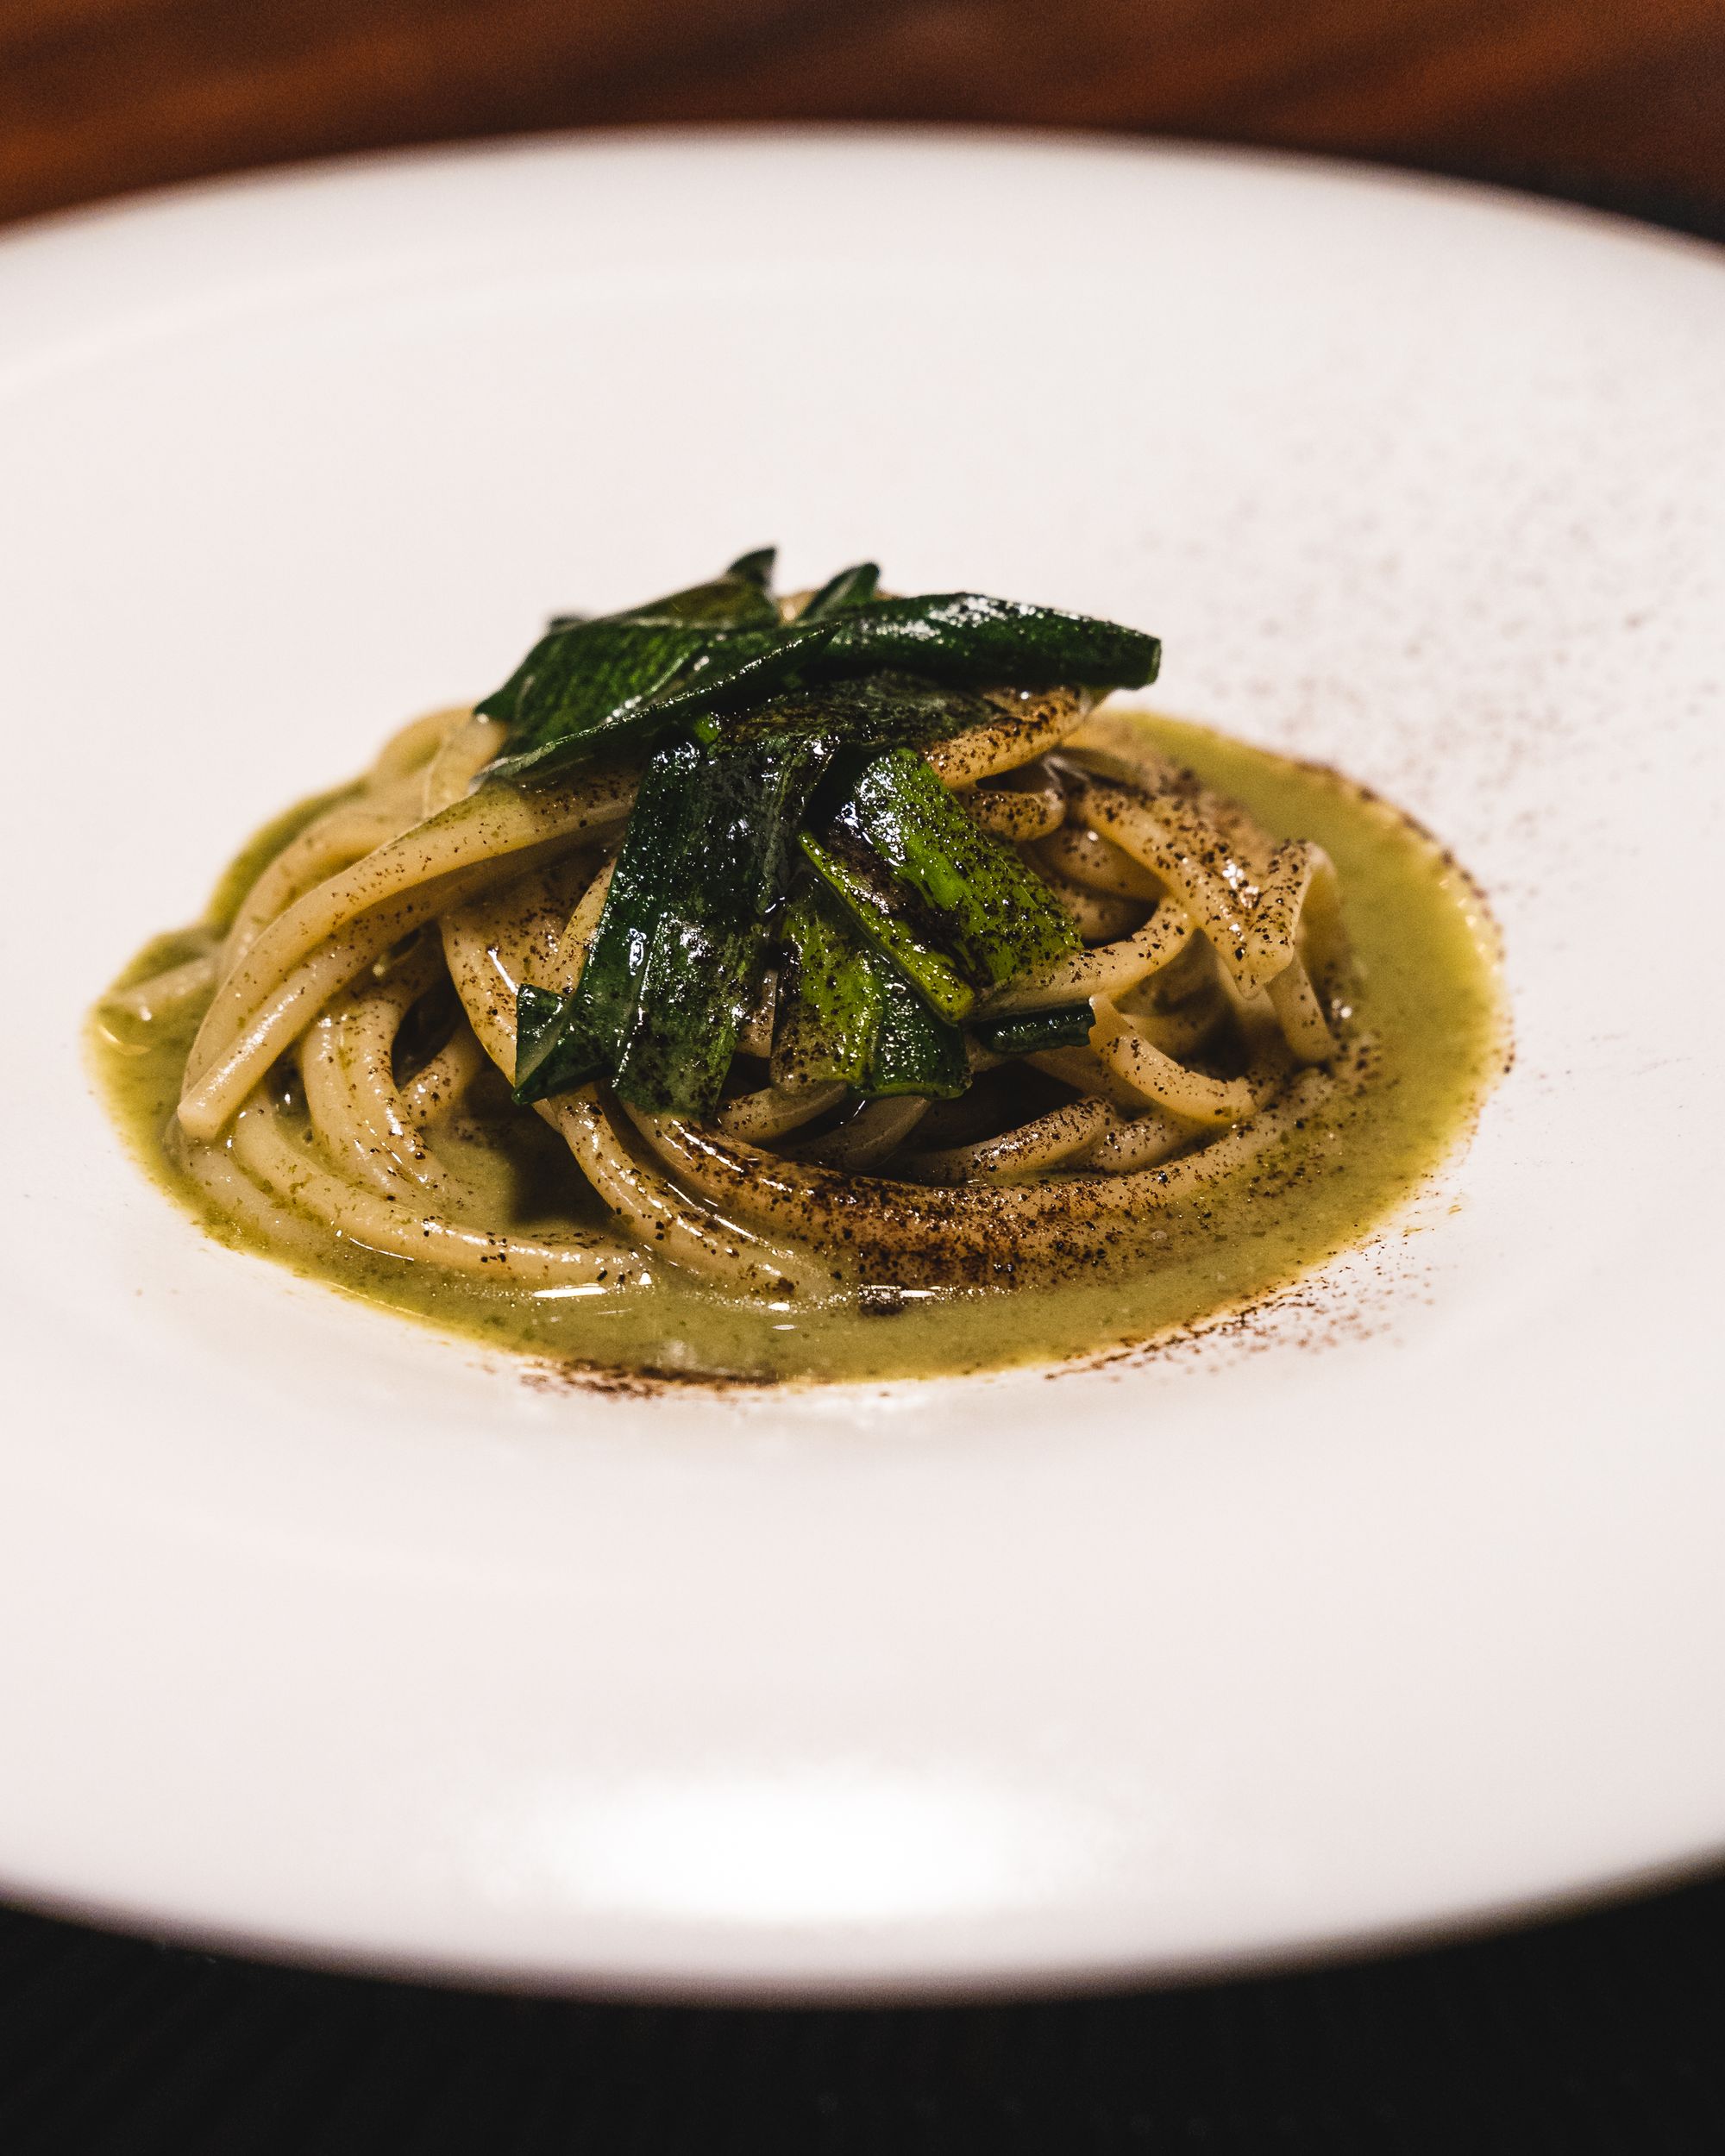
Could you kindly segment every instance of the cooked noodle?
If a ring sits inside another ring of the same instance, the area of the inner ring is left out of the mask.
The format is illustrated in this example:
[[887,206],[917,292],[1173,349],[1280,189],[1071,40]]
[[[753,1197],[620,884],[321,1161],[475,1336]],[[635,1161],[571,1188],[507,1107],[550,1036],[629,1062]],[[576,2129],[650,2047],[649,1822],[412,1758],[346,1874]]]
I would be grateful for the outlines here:
[[1065,906],[1086,946],[982,998],[976,1012],[992,1022],[1088,1001],[1095,1018],[1088,1044],[1013,1055],[974,1051],[970,1089],[958,1100],[858,1100],[842,1086],[769,1081],[775,975],[744,1025],[726,1095],[709,1122],[641,1112],[590,1083],[537,1104],[594,1202],[555,1205],[540,1219],[486,1160],[486,1119],[534,1113],[496,1104],[516,1068],[516,995],[524,984],[567,995],[579,979],[633,796],[633,780],[606,772],[539,791],[474,784],[502,730],[461,709],[417,720],[387,743],[373,766],[262,864],[218,942],[116,993],[112,1005],[144,1025],[208,1000],[186,1065],[172,1150],[213,1209],[298,1255],[328,1237],[479,1279],[624,1296],[670,1265],[734,1295],[782,1302],[885,1285],[961,1287],[1062,1277],[1129,1246],[1158,1210],[1234,1176],[1360,1067],[1340,1014],[1346,958],[1333,869],[1319,847],[1276,842],[1245,812],[1158,758],[1130,728],[1088,715],[1087,698],[1059,693],[995,695],[999,717],[924,754],[983,828],[1017,849]]

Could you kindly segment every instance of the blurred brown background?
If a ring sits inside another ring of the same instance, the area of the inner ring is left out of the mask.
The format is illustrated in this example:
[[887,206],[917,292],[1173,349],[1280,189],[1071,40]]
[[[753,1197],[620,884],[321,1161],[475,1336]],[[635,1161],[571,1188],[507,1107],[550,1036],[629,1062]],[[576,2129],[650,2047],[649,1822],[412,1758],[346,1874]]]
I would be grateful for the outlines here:
[[141,186],[304,156],[578,124],[842,118],[1082,125],[1315,149],[1527,185],[1725,235],[1725,0],[0,0],[0,218],[16,218]]

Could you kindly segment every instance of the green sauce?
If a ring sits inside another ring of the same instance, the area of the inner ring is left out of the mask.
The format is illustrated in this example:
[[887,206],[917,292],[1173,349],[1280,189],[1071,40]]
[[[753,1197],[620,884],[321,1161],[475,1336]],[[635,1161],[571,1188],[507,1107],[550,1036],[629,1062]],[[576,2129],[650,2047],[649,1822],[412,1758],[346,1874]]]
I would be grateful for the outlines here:
[[[1053,1363],[1151,1340],[1254,1303],[1369,1233],[1408,1198],[1466,1133],[1506,1058],[1507,1035],[1494,931],[1479,895],[1458,866],[1408,818],[1332,771],[1286,760],[1199,727],[1145,715],[1137,719],[1153,745],[1247,805],[1272,833],[1319,841],[1336,862],[1358,968],[1357,1019],[1379,1043],[1374,1077],[1359,1094],[1332,1101],[1232,1185],[1166,1211],[1143,1265],[1061,1285],[904,1300],[886,1315],[850,1307],[800,1311],[733,1304],[663,1269],[652,1288],[630,1296],[531,1294],[439,1272],[333,1239],[316,1263],[296,1265],[351,1293],[480,1342],[587,1369],[751,1381],[887,1379]],[[240,1249],[254,1246],[175,1171],[160,1145],[201,1007],[145,1029],[93,1019],[91,1049],[113,1113],[148,1173],[219,1238]],[[279,818],[223,879],[216,911],[230,910],[245,882],[310,811]],[[122,977],[122,986],[209,946],[209,932],[156,938]],[[518,1188],[555,1175],[559,1201],[597,1220],[555,1161],[538,1159],[544,1136],[535,1125]]]

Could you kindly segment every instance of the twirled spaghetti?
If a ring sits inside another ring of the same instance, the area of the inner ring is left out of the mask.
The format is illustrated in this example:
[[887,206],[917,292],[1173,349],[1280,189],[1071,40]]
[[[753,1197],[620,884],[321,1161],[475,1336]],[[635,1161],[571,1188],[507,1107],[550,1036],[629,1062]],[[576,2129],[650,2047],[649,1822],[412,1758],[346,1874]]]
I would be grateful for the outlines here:
[[[1101,715],[1083,689],[988,689],[963,730],[918,751],[975,827],[1030,872],[1071,926],[1057,956],[965,995],[963,1079],[940,1097],[836,1082],[799,1066],[787,1014],[806,966],[768,914],[717,1098],[703,1113],[657,1108],[596,1077],[518,1105],[524,989],[559,1011],[573,1006],[608,908],[642,774],[639,757],[614,757],[529,785],[487,778],[511,743],[507,723],[462,706],[402,728],[362,778],[279,829],[234,876],[210,923],[162,946],[102,1006],[109,1037],[133,1048],[170,1032],[184,1045],[179,1096],[162,1143],[209,1213],[299,1263],[336,1244],[514,1299],[638,1300],[671,1279],[759,1312],[882,1306],[881,1296],[1058,1286],[1152,1263],[1161,1224],[1204,1210],[1337,1103],[1371,1088],[1376,1044],[1358,1014],[1337,871],[1320,843],[1271,835],[1239,801],[1196,779],[1132,720]],[[1078,1031],[1052,1040],[1047,1016],[1077,1010]]]

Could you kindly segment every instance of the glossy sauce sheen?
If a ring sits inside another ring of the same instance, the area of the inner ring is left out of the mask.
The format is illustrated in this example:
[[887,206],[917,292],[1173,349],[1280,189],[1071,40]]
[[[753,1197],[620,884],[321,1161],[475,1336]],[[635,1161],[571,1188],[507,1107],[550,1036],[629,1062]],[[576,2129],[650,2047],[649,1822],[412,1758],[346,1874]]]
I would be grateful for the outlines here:
[[[547,1295],[476,1283],[332,1238],[323,1262],[296,1264],[352,1293],[486,1344],[588,1369],[735,1381],[850,1380],[955,1374],[1087,1356],[1162,1338],[1210,1316],[1249,1307],[1382,1224],[1465,1136],[1505,1059],[1507,1039],[1493,930],[1477,892],[1455,864],[1406,818],[1331,771],[1289,761],[1196,726],[1145,715],[1138,720],[1153,745],[1246,805],[1273,834],[1319,841],[1335,860],[1357,962],[1356,1019],[1377,1042],[1372,1079],[1358,1094],[1329,1103],[1226,1186],[1179,1206],[1147,1209],[1143,1259],[1057,1286],[881,1300],[888,1313],[850,1303],[804,1310],[730,1302],[663,1269],[651,1288],[626,1296],[567,1290]],[[219,1238],[238,1248],[261,1247],[210,1211],[164,1154],[160,1139],[175,1102],[197,1012],[125,1042],[98,1023],[91,1048],[111,1109],[149,1172]],[[601,1223],[604,1217],[544,1127],[518,1116],[523,1139],[505,1169],[524,1222],[555,1211]],[[180,954],[183,939],[159,938],[127,974],[135,980]],[[480,1150],[448,1145],[440,1131],[437,1145],[463,1173],[499,1169]],[[283,842],[284,818],[241,859],[254,868]]]

